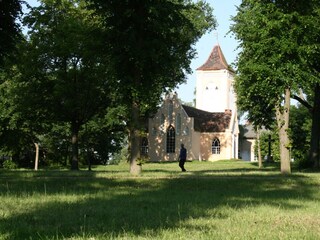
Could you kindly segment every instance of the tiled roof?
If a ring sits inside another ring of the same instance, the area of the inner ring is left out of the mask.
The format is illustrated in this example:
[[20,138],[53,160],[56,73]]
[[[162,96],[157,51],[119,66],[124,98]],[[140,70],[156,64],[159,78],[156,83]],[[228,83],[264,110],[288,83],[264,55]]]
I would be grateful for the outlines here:
[[228,127],[230,122],[231,116],[231,110],[226,110],[226,112],[213,113],[194,108],[189,106],[183,105],[182,106],[183,108],[189,117],[194,118],[194,130],[200,132],[224,132]]
[[[255,130],[253,125],[250,123],[246,123],[245,125],[241,125],[241,131],[243,138],[248,139],[255,139],[257,138],[257,134],[256,130]],[[260,133],[266,132],[267,134],[268,132],[268,131],[264,126],[259,129]]]
[[227,63],[227,62],[225,58],[219,45],[215,45],[209,57],[205,63],[196,70],[220,70],[225,69],[233,71]]
[[257,135],[255,129],[254,131],[253,125],[249,124],[245,125],[243,125],[242,128],[243,134],[243,138],[250,139],[256,139]]

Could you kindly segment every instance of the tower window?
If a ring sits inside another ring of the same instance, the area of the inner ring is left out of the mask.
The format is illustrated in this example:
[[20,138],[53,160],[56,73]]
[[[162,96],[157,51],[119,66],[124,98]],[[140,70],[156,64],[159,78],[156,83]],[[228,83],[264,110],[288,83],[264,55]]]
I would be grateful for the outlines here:
[[171,125],[170,125],[167,130],[167,134],[166,151],[168,153],[174,153],[175,151],[175,130],[173,126]]
[[215,138],[212,143],[212,154],[220,154],[220,142],[218,138]]

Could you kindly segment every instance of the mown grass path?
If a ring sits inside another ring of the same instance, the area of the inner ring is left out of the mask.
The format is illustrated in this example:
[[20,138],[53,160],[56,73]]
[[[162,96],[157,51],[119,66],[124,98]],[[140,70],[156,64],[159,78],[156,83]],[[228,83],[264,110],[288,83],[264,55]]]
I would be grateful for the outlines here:
[[33,171],[0,171],[0,239],[320,239],[320,174],[295,172],[289,176],[282,176],[277,166],[271,165],[259,170],[255,164],[238,161],[223,161],[212,163],[195,161],[186,163],[187,173],[180,173],[177,163],[143,164],[143,174],[138,177],[130,176],[128,164],[96,167],[92,172],[82,170],[76,172],[63,170]]

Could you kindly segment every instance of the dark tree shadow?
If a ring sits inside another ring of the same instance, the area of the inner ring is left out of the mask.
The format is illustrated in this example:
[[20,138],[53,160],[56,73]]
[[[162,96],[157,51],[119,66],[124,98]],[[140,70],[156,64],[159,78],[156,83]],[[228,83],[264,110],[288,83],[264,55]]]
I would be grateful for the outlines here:
[[[243,177],[239,175],[234,176],[218,175],[203,177],[199,175],[182,175],[176,178],[160,179],[119,179],[97,178],[93,173],[83,178],[79,177],[27,179],[11,179],[1,180],[1,190],[4,195],[21,199],[34,195],[42,199],[38,205],[30,207],[26,202],[25,210],[0,219],[0,227],[1,233],[10,236],[8,239],[62,239],[85,235],[90,236],[117,236],[127,231],[136,236],[142,235],[146,232],[151,232],[155,234],[162,229],[173,229],[178,228],[181,221],[191,218],[211,217],[210,218],[228,218],[217,210],[215,215],[210,210],[218,209],[226,204],[231,208],[240,209],[249,205],[273,205],[287,209],[295,209],[304,207],[288,203],[290,199],[313,200],[314,185],[306,184],[306,177],[301,176],[283,177],[253,175]],[[63,201],[59,200],[58,195],[62,195],[69,200]]]

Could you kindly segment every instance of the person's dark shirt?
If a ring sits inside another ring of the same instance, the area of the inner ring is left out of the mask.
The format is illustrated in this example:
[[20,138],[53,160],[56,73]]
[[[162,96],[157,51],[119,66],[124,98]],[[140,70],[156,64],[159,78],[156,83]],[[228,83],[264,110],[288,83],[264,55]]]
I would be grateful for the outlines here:
[[186,148],[182,147],[180,150],[180,156],[179,154],[180,160],[186,160],[187,154]]

